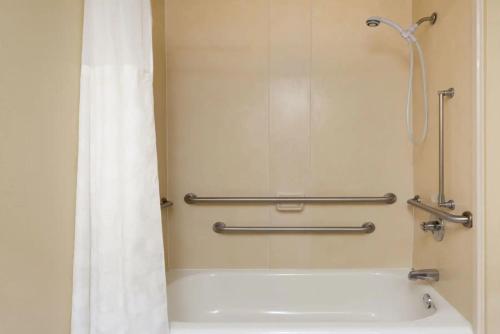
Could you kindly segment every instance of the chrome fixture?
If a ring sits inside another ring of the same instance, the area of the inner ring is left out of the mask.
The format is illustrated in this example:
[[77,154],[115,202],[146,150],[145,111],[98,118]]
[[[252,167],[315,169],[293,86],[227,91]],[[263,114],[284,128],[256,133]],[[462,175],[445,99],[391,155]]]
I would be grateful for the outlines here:
[[453,200],[446,200],[444,193],[445,178],[444,174],[444,101],[445,97],[452,98],[455,94],[454,88],[447,89],[438,91],[439,101],[439,160],[439,188],[437,202],[437,208],[423,203],[418,195],[406,202],[410,205],[428,212],[437,217],[437,220],[425,223],[422,224],[422,229],[427,232],[428,231],[432,232],[433,236],[437,241],[441,241],[444,237],[444,226],[443,221],[462,224],[464,227],[471,228],[473,227],[473,220],[472,213],[468,211],[463,212],[462,215],[455,215],[439,208],[444,208],[452,210],[455,209],[455,204]]
[[462,215],[455,215],[437,208],[430,206],[426,204],[422,203],[420,198],[418,195],[413,198],[408,200],[407,204],[423,210],[430,213],[439,218],[452,223],[458,223],[463,225],[464,227],[471,228],[473,227],[473,216],[471,212],[467,211],[463,212]]
[[434,12],[429,16],[420,18],[416,23],[418,25],[420,25],[425,22],[430,22],[431,25],[434,25],[436,23],[437,19],[437,14],[438,13]]
[[[393,27],[397,26],[399,28],[401,27],[392,21],[388,19],[381,17],[374,16],[369,18],[366,21],[367,26],[371,27],[375,27],[379,26],[381,22],[389,25]],[[431,25],[434,25],[437,20],[437,13],[435,12],[429,16],[420,18],[414,25],[418,26],[425,22],[430,22]],[[396,29],[401,32],[404,31],[403,29]]]
[[368,18],[366,22],[367,26],[372,27],[376,27],[380,25],[381,21],[379,19],[375,18]]
[[424,304],[426,309],[436,308],[436,307],[431,297],[428,293],[425,293],[422,298],[422,300]]
[[411,270],[408,275],[408,279],[412,280],[416,280],[431,281],[435,282],[439,281],[439,271],[435,269],[423,269],[421,270]]
[[[428,128],[429,108],[428,99],[426,71],[425,61],[423,51],[415,36],[415,32],[422,23],[427,22],[434,24],[437,19],[437,13],[432,13],[431,16],[421,18],[417,22],[406,29],[390,19],[378,16],[369,17],[366,21],[367,26],[372,27],[377,27],[382,23],[390,27],[395,30],[407,41],[409,50],[409,63],[408,92],[406,100],[406,127],[409,140],[414,144],[419,144],[423,142],[427,136]],[[419,137],[416,139],[413,129],[413,111],[411,106],[412,102],[414,65],[414,45],[416,49],[419,57],[421,67],[421,80],[423,96],[423,112],[424,118],[422,131]]]
[[439,182],[438,205],[439,207],[443,207],[454,210],[455,204],[453,200],[446,201],[444,193],[444,97],[453,98],[455,93],[454,88],[449,88],[449,89],[438,91],[439,101]]
[[331,204],[391,204],[395,203],[397,199],[396,195],[392,193],[388,193],[383,196],[375,197],[370,197],[366,196],[362,197],[290,197],[286,196],[282,197],[200,197],[193,193],[189,193],[185,195],[184,199],[187,204],[286,204],[294,203]]
[[167,208],[173,206],[173,202],[167,200],[167,199],[168,198],[162,197],[160,201],[161,208],[164,209],[162,208]]
[[436,221],[423,222],[421,225],[422,230],[426,232],[431,231],[431,232],[436,231],[441,229],[441,224],[439,220],[434,220]]
[[445,231],[445,226],[442,219],[438,218],[435,219],[427,222],[423,222],[421,225],[421,229],[425,232],[431,232],[433,236],[433,238],[437,241],[442,241],[444,237]]
[[375,225],[371,222],[366,222],[360,227],[296,227],[262,226],[255,227],[243,226],[236,227],[234,226],[226,226],[226,224],[222,222],[216,222],[213,226],[213,231],[217,233],[327,233],[344,234],[348,233],[359,234],[367,234],[375,232]]

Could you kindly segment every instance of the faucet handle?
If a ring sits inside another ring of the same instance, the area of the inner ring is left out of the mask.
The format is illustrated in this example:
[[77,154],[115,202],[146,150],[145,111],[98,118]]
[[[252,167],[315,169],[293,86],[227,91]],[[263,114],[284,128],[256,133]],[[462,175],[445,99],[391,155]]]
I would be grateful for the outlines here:
[[437,220],[433,221],[423,222],[421,225],[421,229],[425,232],[431,231],[429,232],[439,231],[441,228],[441,223],[438,221]]
[[421,229],[425,232],[431,232],[433,236],[433,238],[437,241],[442,241],[444,237],[445,230],[445,226],[442,220],[440,219],[435,219],[437,220],[426,221],[428,222],[423,222],[421,225]]

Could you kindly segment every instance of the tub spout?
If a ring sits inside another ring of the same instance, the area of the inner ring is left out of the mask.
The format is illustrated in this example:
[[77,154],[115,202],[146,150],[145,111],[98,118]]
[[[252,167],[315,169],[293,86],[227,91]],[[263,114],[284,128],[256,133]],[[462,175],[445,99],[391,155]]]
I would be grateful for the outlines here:
[[409,272],[408,277],[411,280],[418,280],[431,281],[435,282],[439,281],[439,271],[436,269],[423,269],[421,270],[413,270]]

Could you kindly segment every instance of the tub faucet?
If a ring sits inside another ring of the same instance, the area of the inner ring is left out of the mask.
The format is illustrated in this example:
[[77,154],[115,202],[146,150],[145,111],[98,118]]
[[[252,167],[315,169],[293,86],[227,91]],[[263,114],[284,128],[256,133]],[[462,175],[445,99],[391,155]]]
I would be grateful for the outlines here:
[[418,280],[431,281],[435,282],[439,281],[439,271],[436,269],[422,269],[420,270],[411,270],[408,275],[408,279],[413,280]]

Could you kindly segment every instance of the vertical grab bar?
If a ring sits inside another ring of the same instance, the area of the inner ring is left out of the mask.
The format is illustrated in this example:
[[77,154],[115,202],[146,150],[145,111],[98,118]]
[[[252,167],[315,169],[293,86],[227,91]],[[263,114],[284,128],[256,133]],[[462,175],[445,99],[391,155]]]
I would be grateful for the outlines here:
[[[462,215],[454,215],[445,210],[438,209],[441,207],[454,210],[455,204],[453,200],[446,200],[444,192],[444,98],[447,97],[452,98],[455,93],[454,88],[450,88],[448,89],[438,91],[439,99],[439,183],[438,204],[438,208],[423,203],[418,195],[413,198],[408,200],[407,203],[412,206],[432,214],[439,219],[454,223],[459,223],[468,228],[473,228],[473,216],[471,212],[467,211],[463,212]],[[441,241],[443,236],[435,235],[436,240]],[[434,235],[439,230],[432,230]],[[443,233],[444,229],[440,229],[441,233]]]
[[454,87],[449,89],[443,90],[438,91],[439,99],[439,181],[438,204],[439,207],[444,207],[450,209],[455,209],[455,204],[453,200],[446,201],[445,195],[444,184],[444,98],[446,97],[453,98],[455,93]]

